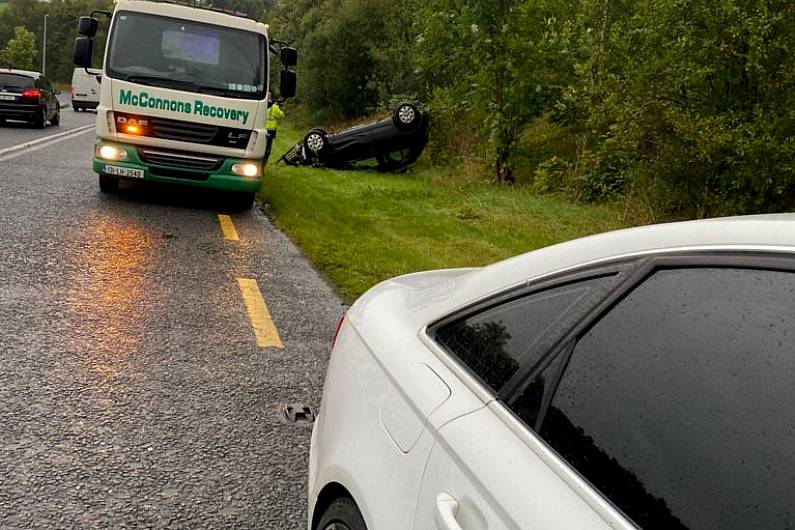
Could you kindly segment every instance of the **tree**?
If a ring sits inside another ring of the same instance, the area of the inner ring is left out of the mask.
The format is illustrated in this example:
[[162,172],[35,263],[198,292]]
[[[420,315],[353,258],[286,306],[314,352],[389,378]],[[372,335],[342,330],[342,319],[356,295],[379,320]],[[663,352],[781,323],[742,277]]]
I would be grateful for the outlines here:
[[38,63],[38,55],[37,40],[35,35],[22,26],[18,26],[14,28],[14,37],[9,41],[4,49],[0,51],[0,63],[6,65],[10,68],[25,70],[35,70]]
[[512,182],[514,156],[520,131],[530,119],[540,115],[549,106],[560,87],[559,75],[568,69],[560,51],[566,48],[561,45],[562,27],[558,15],[566,3],[540,0],[431,0],[423,11],[423,28],[419,36],[417,54],[422,72],[435,95],[449,100],[448,104],[458,105],[461,112],[477,112],[483,136],[491,147],[495,174],[497,182]]

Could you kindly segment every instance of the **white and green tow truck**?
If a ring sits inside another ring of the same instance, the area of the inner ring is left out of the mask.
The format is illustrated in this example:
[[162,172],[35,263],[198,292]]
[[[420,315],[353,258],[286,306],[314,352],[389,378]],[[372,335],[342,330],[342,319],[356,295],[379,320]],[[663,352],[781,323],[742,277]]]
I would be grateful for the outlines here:
[[133,0],[119,0],[112,12],[96,12],[80,19],[80,36],[75,43],[74,58],[76,66],[90,68],[94,37],[98,26],[97,13],[111,18],[101,77],[101,91],[96,120],[96,141],[92,163],[103,192],[116,191],[120,178],[195,186],[237,192],[242,207],[250,206],[263,178],[265,149],[268,140],[265,125],[269,102],[269,59],[272,54],[282,62],[280,92],[282,99],[295,95],[296,75],[289,67],[296,65],[296,50],[269,41],[267,24],[247,19],[240,15],[170,3]]

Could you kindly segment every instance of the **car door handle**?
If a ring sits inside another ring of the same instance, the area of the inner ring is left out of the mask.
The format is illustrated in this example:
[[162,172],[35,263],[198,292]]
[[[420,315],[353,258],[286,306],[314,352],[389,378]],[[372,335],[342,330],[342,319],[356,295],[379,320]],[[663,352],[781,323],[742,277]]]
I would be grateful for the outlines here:
[[434,514],[434,518],[438,530],[463,530],[456,520],[456,515],[459,508],[459,502],[446,492],[438,493]]

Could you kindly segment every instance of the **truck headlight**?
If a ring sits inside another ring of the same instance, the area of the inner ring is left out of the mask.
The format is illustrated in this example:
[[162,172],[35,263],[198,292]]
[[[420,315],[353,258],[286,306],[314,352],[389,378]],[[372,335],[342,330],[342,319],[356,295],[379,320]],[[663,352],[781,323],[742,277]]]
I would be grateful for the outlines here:
[[258,164],[249,162],[239,163],[233,165],[231,169],[233,173],[240,176],[251,177],[255,177],[259,175],[260,169]]
[[129,158],[126,150],[111,145],[105,144],[104,145],[100,145],[95,148],[95,155],[100,158],[111,161],[125,161]]

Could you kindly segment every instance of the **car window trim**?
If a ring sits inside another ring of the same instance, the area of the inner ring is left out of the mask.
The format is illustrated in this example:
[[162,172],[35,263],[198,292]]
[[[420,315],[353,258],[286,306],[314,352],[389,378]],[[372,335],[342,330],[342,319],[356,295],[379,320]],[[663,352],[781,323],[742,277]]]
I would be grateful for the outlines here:
[[[786,254],[782,252],[721,250],[707,251],[685,251],[672,253],[648,255],[636,260],[635,267],[620,274],[624,276],[608,295],[589,310],[582,319],[564,333],[539,359],[535,366],[521,367],[501,391],[500,398],[508,405],[512,404],[522,393],[540,371],[557,355],[565,353],[561,351],[570,342],[572,347],[568,354],[570,356],[582,336],[617,304],[657,270],[676,268],[733,268],[795,272],[795,254]],[[563,363],[562,377],[568,363],[567,358]],[[552,395],[558,390],[555,384]],[[543,415],[546,411],[541,410],[538,415]]]
[[[505,390],[514,379],[516,374],[500,389],[494,389],[488,384],[453,352],[448,349],[437,340],[436,333],[441,327],[524,297],[566,285],[620,274],[627,269],[631,269],[637,258],[617,260],[606,264],[602,263],[566,271],[541,278],[528,280],[520,285],[516,285],[468,305],[430,324],[425,330],[426,335],[433,342],[437,349],[445,354],[454,364],[476,380],[485,389],[501,400],[505,400]],[[590,293],[582,302],[590,306],[598,302],[598,296],[604,296],[605,292]],[[549,330],[541,338],[538,349],[548,342],[545,337],[553,330]],[[548,349],[543,349],[541,356],[544,360],[548,357]],[[520,366],[517,374],[525,372],[524,368]],[[533,367],[539,363],[532,363]]]

